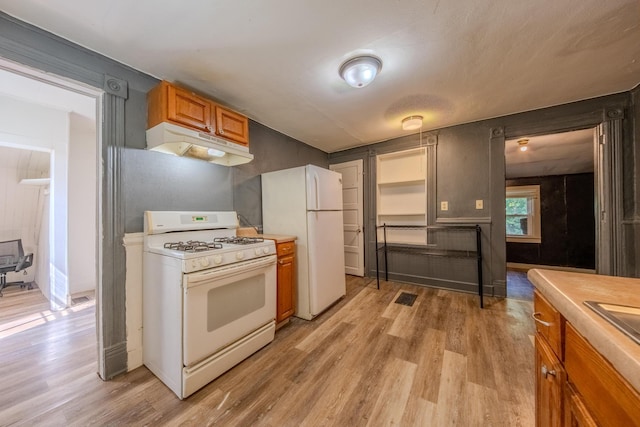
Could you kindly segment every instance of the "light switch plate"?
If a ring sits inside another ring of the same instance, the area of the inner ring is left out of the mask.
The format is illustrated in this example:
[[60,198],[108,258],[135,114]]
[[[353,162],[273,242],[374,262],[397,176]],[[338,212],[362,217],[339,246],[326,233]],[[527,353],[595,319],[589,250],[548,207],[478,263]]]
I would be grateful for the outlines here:
[[448,209],[448,201],[441,201],[441,210],[443,211],[447,211]]
[[483,209],[483,200],[476,200],[476,209]]

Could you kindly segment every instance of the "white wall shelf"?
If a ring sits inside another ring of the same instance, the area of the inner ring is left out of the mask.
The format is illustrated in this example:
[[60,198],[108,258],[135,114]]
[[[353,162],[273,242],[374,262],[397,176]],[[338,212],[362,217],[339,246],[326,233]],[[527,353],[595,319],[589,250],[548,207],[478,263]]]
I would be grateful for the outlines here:
[[[376,165],[376,195],[377,226],[386,224],[394,225],[427,226],[427,184],[426,179],[427,173],[426,150],[423,146],[419,148],[385,154],[378,155]],[[387,240],[394,243],[415,244],[427,244],[427,233],[409,232],[405,230],[393,229],[388,231]]]

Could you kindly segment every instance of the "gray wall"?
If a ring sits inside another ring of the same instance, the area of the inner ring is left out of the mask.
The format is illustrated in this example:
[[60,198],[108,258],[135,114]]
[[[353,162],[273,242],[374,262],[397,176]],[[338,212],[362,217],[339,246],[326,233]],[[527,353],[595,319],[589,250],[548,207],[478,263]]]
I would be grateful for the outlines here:
[[232,168],[233,180],[233,206],[240,216],[242,225],[257,226],[261,231],[262,225],[262,213],[261,209],[262,203],[260,174],[267,172],[311,164],[323,167],[328,167],[328,157],[327,153],[307,145],[256,122],[250,120],[250,139],[251,143],[250,150],[255,156],[254,161]]
[[[633,101],[637,101],[640,96],[637,89],[630,93],[622,93],[549,108],[425,132],[422,143],[429,138],[437,140],[434,152],[429,161],[436,170],[436,179],[428,199],[433,205],[434,213],[428,221],[432,224],[478,223],[482,227],[484,286],[488,294],[505,295],[506,258],[504,190],[505,186],[504,139],[537,135],[594,127],[604,122],[616,122],[621,126],[623,167],[622,182],[617,183],[623,195],[624,215],[623,226],[619,244],[625,243],[621,251],[625,268],[619,275],[638,276],[638,258],[633,244],[638,241],[638,152],[640,133],[633,125],[638,123],[639,115]],[[365,165],[365,216],[366,262],[368,274],[375,275],[375,243],[373,231],[375,227],[375,155],[417,147],[420,143],[418,136],[414,135],[330,154],[330,164],[362,158]],[[435,278],[426,266],[420,274],[414,274],[408,281],[439,286],[446,280],[451,280],[448,287],[463,290],[470,290],[471,281],[455,279],[452,274]],[[396,257],[393,268],[398,277],[413,269],[416,261],[400,255]],[[449,210],[445,212],[438,209],[440,201],[449,201]],[[484,199],[484,210],[475,210],[476,199]],[[475,266],[469,264],[468,278]],[[457,267],[451,263],[449,270],[453,272]]]

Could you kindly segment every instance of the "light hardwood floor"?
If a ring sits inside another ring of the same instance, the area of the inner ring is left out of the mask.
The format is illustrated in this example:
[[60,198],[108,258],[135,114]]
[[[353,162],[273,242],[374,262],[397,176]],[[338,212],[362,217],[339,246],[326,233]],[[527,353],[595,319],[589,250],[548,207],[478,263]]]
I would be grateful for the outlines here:
[[[96,376],[95,308],[92,301],[79,304],[63,313],[47,314],[46,304],[38,309],[43,315],[26,326],[9,315],[11,303],[7,293],[0,301],[0,425],[82,425],[299,426],[534,426],[533,324],[530,318],[532,304],[528,301],[486,298],[484,311],[479,308],[477,296],[384,281],[379,292],[374,281],[348,276],[348,296],[315,320],[308,322],[296,318],[277,332],[275,341],[186,400],[181,401],[143,366],[105,383]],[[393,303],[401,291],[418,294],[413,308]],[[13,333],[17,327],[26,329],[20,333]],[[8,328],[9,316],[14,326]]]

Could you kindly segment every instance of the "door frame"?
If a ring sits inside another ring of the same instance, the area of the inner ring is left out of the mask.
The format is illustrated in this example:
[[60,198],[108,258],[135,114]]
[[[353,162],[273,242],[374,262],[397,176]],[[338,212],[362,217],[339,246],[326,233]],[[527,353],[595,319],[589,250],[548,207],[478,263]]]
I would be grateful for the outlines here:
[[[125,215],[122,179],[122,158],[126,139],[125,102],[128,97],[128,81],[100,71],[106,62],[83,63],[85,51],[42,30],[25,24],[7,15],[0,14],[0,58],[53,77],[59,77],[60,81],[86,88],[90,91],[97,90],[103,94],[97,101],[96,127],[98,143],[99,178],[98,205],[98,258],[97,262],[98,280],[96,286],[96,310],[98,350],[98,374],[104,381],[127,371],[127,359],[125,305],[125,277],[122,267],[126,261],[122,239],[124,235]],[[127,75],[134,76],[133,72],[126,70]]]
[[[596,165],[596,171],[601,167],[602,191],[611,196],[601,202],[602,197],[597,195],[596,205],[607,209],[609,221],[602,221],[596,216],[596,273],[616,276],[624,274],[623,267],[622,234],[620,217],[622,219],[622,162],[624,105],[616,105],[572,114],[558,114],[551,119],[548,112],[533,112],[537,114],[546,114],[539,121],[532,117],[524,122],[521,118],[517,124],[491,128],[490,133],[491,185],[491,203],[494,221],[491,228],[491,240],[497,242],[504,242],[496,250],[491,260],[491,270],[503,274],[502,278],[506,283],[506,244],[505,217],[505,197],[504,190],[506,186],[504,152],[506,139],[516,139],[521,137],[541,135],[590,128],[602,127],[605,136],[603,146],[608,160],[600,165]],[[496,274],[496,282],[500,281]]]
[[[358,261],[359,267],[355,276],[364,277],[365,273],[365,243],[364,210],[364,169],[364,163],[363,159],[358,159],[340,163],[331,164],[329,168],[334,171],[339,168],[355,166],[358,178],[357,189],[358,187],[357,207],[359,215],[356,233],[358,233],[358,245],[360,249],[358,252]],[[345,246],[345,256],[346,254],[346,244]],[[343,200],[343,208],[344,206],[344,198]]]

